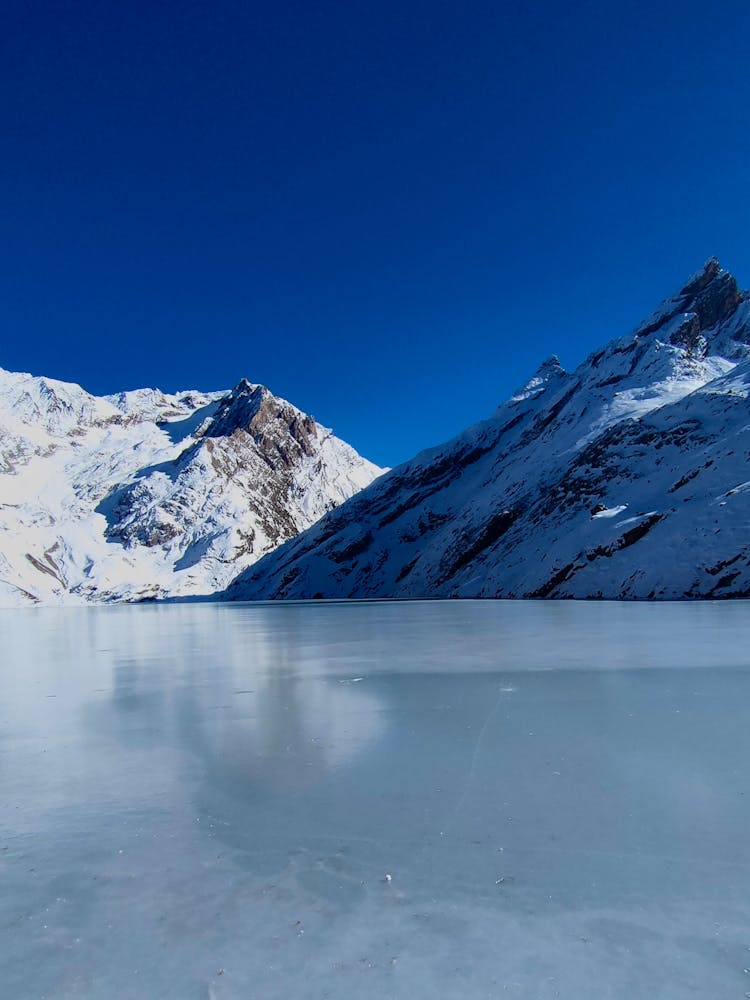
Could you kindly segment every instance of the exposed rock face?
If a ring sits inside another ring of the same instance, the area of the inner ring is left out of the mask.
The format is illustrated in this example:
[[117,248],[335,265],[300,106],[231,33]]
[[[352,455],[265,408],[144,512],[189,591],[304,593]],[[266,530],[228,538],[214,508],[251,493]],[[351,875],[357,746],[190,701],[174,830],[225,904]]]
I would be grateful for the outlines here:
[[[734,276],[722,269],[716,258],[711,258],[700,272],[693,276],[677,294],[666,300],[653,315],[646,320],[635,333],[641,336],[649,336],[664,330],[670,324],[676,328],[690,327],[692,337],[701,338],[705,331],[712,330],[732,319],[743,299]],[[744,323],[739,338],[748,344],[749,333]],[[674,343],[681,343],[679,337]]]
[[236,388],[221,402],[215,417],[205,431],[206,436],[219,438],[234,436],[240,441],[245,434],[258,446],[269,463],[277,468],[290,467],[305,455],[310,456],[314,455],[317,430],[313,418],[300,412],[262,386],[253,386],[243,379]]
[[568,374],[553,357],[488,420],[401,466],[240,575],[227,592],[227,598],[374,597],[692,598],[750,596],[750,300],[713,258],[629,336],[612,341]]
[[75,385],[0,371],[0,601],[111,601],[213,593],[271,548],[292,537],[375,478],[381,471],[312,419],[264,388],[242,380],[232,392],[167,394],[149,388],[98,399]]

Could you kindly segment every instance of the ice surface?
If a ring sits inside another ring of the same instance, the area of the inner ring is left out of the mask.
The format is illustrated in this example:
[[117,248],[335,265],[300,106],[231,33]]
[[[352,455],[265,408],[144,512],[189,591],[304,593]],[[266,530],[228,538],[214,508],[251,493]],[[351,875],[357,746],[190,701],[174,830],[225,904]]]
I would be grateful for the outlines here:
[[197,605],[45,609],[0,612],[0,927],[0,981],[6,997],[169,998],[481,998],[664,1000],[743,997],[750,988],[750,725],[750,611],[746,602],[642,605],[514,602]]

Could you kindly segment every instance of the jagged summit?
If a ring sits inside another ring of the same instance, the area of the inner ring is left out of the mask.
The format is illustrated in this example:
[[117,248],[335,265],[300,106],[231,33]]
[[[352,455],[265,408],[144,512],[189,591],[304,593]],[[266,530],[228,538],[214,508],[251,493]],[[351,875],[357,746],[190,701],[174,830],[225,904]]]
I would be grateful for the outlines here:
[[302,460],[303,456],[311,457],[327,432],[318,426],[312,417],[303,413],[287,401],[273,395],[265,386],[254,385],[244,378],[221,402],[215,414],[203,431],[206,438],[234,438],[237,447],[241,447],[241,441],[244,436],[254,445],[262,449],[266,462],[278,469],[291,467]]
[[558,384],[562,379],[566,378],[568,374],[561,365],[557,355],[552,355],[545,360],[540,365],[532,378],[517,390],[512,396],[510,402],[519,403],[538,396],[552,385]]
[[750,302],[733,277],[713,257],[630,334],[610,341],[567,374],[552,357],[490,418],[399,467],[241,575],[228,591],[228,598],[377,597],[501,597],[658,598],[750,596],[750,418]]
[[544,372],[555,372],[558,370],[562,370],[559,358],[557,355],[553,354],[543,361],[537,370],[537,374],[540,374]]
[[[706,337],[733,317],[742,303],[747,301],[747,295],[743,296],[733,275],[722,268],[717,258],[711,257],[701,270],[692,275],[681,289],[662,303],[657,310],[636,329],[635,336],[646,337],[659,334],[670,343],[684,346],[694,353],[706,353],[707,347]],[[747,342],[747,330],[744,330],[745,342]]]
[[234,388],[222,398],[215,414],[205,431],[205,435],[216,437],[231,434],[238,430],[245,430],[249,427],[256,416],[264,398],[271,395],[265,387],[253,384],[244,377]]
[[244,379],[230,392],[167,394],[157,389],[140,389],[103,397],[94,397],[77,385],[0,371],[0,602],[133,600],[166,596],[213,593],[258,557],[306,527],[369,482],[381,471],[292,405]]
[[97,398],[74,384],[0,370],[0,600],[127,600],[215,592],[237,577],[227,594],[232,598],[481,596],[614,598],[750,596],[750,416],[750,298],[713,257],[631,333],[608,342],[568,373],[553,356],[491,417],[383,475],[325,428],[268,389],[243,379],[228,393],[137,391]]

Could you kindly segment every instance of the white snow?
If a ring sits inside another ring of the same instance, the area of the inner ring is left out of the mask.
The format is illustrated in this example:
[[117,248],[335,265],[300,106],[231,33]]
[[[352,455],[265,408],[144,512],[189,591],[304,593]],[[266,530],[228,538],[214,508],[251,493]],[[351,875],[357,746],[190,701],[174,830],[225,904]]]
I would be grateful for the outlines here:
[[[312,453],[298,455],[290,475],[271,469],[262,456],[262,446],[246,441],[242,452],[224,438],[200,438],[229,391],[208,393],[192,391],[169,395],[149,388],[98,399],[79,386],[0,370],[0,603],[77,603],[213,593],[272,547],[304,528],[370,482],[381,472],[328,430],[316,425]],[[126,527],[151,524],[162,540],[155,544],[136,543],[111,535],[118,517]],[[277,400],[291,419],[305,417],[297,409]],[[276,527],[274,502],[282,505],[283,522]],[[127,516],[117,513],[124,497],[130,506]],[[281,500],[269,501],[281,490]]]
[[619,505],[599,511],[591,516],[595,519],[601,519],[612,518],[618,515],[627,509],[627,504]]
[[[707,300],[684,291],[673,297],[634,335],[613,340],[566,375],[555,359],[546,362],[526,385],[488,419],[397,468],[236,580],[228,590],[229,599],[328,597],[516,597],[637,598],[722,597],[750,594],[750,490],[743,489],[750,452],[750,295],[733,292],[731,280],[712,263],[706,277],[716,282]],[[718,320],[701,324],[713,307]],[[602,503],[607,509],[591,516]]]

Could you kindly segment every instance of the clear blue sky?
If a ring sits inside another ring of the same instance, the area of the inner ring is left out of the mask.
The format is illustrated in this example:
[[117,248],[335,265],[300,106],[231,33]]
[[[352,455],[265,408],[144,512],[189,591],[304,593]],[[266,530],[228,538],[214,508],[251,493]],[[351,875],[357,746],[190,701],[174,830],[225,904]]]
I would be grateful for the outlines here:
[[712,253],[750,286],[750,3],[744,2],[444,2],[437,0],[306,2],[24,2],[5,0],[0,38],[0,366],[78,381],[96,393],[140,386],[222,388],[247,375],[312,413],[373,460],[391,465],[485,417],[552,352],[571,368],[598,344],[629,329]]

